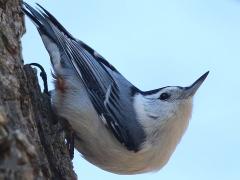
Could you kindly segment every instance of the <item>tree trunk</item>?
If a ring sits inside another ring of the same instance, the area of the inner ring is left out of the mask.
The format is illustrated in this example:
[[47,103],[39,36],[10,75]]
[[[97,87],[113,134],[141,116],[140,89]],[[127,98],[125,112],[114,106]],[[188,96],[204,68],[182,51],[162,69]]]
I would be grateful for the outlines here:
[[0,180],[5,179],[22,179],[26,180],[35,179],[76,179],[76,178],[65,142],[65,137],[61,123],[53,123],[53,117],[50,106],[50,98],[45,94],[41,93],[37,78],[36,73],[29,65],[23,66],[20,40],[25,30],[23,19],[23,14],[20,7],[20,0],[0,0]]

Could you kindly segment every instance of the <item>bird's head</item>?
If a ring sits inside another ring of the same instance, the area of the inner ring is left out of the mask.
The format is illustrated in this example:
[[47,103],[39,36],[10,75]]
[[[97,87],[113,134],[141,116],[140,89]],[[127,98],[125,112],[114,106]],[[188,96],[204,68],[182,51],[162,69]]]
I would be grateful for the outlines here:
[[152,129],[153,126],[156,126],[156,128],[161,124],[169,120],[179,121],[183,120],[187,120],[190,118],[192,110],[192,100],[194,95],[203,82],[206,78],[209,72],[206,72],[190,86],[186,87],[173,86],[169,86],[162,88],[150,91],[142,92],[136,95],[135,98],[134,106],[137,113],[137,116],[143,126],[148,129]]

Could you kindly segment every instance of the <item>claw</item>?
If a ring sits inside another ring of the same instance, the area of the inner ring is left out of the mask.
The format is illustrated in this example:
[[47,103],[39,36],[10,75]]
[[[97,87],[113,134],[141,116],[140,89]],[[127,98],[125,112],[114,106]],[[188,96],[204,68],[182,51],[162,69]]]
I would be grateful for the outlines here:
[[43,91],[45,91],[43,92],[50,96],[50,94],[48,90],[47,77],[46,73],[44,69],[40,64],[36,63],[30,63],[29,65],[38,67],[41,71],[40,74],[41,77],[43,81],[44,89]]

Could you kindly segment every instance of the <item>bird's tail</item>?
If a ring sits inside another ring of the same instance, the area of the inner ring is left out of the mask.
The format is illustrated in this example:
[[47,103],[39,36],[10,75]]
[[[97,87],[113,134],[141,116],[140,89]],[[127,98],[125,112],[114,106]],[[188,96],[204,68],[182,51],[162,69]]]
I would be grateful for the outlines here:
[[65,46],[65,41],[68,39],[74,39],[72,35],[59,23],[53,15],[48,12],[48,11],[38,4],[37,4],[39,8],[35,9],[29,5],[27,3],[23,2],[22,11],[33,21],[37,28],[40,34],[44,44],[51,58],[51,61],[54,71],[55,74],[59,74],[59,72],[61,72],[62,65],[61,67],[61,59],[66,63],[64,64],[69,64],[68,60],[67,59],[62,57],[62,53]]
[[37,6],[41,9],[37,9],[37,10],[32,7],[25,2],[23,2],[22,10],[34,23],[38,29],[38,30],[41,35],[43,34],[47,36],[53,40],[53,41],[57,41],[56,37],[54,35],[55,33],[53,29],[53,25],[56,28],[70,39],[74,39],[72,35],[59,23],[55,17],[40,5],[38,3]]

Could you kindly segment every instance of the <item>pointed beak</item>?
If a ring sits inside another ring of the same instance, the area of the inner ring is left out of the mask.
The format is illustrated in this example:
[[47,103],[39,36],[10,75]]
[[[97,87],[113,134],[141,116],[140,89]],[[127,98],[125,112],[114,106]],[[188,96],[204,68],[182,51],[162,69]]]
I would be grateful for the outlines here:
[[191,85],[192,86],[186,87],[184,89],[184,93],[182,97],[182,98],[186,99],[193,96],[199,88],[204,81],[208,75],[209,73],[209,71],[208,71],[204,74]]

